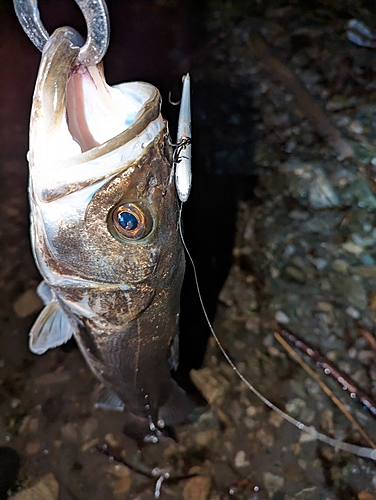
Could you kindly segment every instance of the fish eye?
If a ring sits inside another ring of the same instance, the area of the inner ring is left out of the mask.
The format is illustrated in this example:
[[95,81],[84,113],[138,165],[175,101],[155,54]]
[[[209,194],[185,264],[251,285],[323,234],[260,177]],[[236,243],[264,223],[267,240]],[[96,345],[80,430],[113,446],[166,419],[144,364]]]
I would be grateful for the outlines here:
[[140,240],[149,234],[152,228],[152,219],[148,209],[139,203],[124,203],[115,208],[112,214],[112,222],[117,234],[123,239],[136,240]]

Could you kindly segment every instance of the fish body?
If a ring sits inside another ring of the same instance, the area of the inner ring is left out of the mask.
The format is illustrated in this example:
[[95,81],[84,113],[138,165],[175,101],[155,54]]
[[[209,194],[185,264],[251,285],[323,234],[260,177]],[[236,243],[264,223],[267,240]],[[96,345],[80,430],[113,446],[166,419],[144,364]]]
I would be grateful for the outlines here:
[[181,421],[194,407],[184,392],[171,377],[170,370],[177,367],[180,299],[180,293],[185,267],[185,257],[178,229],[179,207],[172,174],[172,154],[167,127],[160,113],[160,93],[151,85],[140,82],[127,83],[111,88],[107,86],[100,66],[85,67],[73,65],[81,43],[71,28],[60,28],[51,37],[44,48],[33,100],[30,133],[30,191],[32,247],[37,265],[44,279],[37,289],[46,306],[37,319],[30,333],[30,349],[38,355],[74,337],[89,366],[106,389],[98,406],[121,410],[125,409],[153,429]]

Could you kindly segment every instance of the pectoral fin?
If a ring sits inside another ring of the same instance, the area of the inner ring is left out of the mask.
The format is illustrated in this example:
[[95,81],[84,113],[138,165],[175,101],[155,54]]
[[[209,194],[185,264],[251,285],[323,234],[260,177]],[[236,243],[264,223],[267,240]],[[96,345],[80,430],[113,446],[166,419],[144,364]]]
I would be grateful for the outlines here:
[[44,280],[39,283],[39,284],[37,288],[37,293],[44,303],[46,305],[47,305],[53,300],[53,296],[51,288]]
[[120,411],[124,411],[125,405],[115,393],[103,385],[98,388],[98,393],[96,396],[97,400],[95,404],[95,408],[99,408],[105,410]]
[[39,355],[44,353],[49,349],[59,346],[67,342],[73,336],[73,328],[67,317],[56,302],[52,301],[44,308],[38,317],[31,330],[29,336],[29,347],[32,352]]
[[164,421],[165,425],[170,425],[180,423],[192,412],[196,405],[189,397],[185,391],[175,382],[174,383],[173,389],[169,398],[165,404],[160,408],[158,417]]

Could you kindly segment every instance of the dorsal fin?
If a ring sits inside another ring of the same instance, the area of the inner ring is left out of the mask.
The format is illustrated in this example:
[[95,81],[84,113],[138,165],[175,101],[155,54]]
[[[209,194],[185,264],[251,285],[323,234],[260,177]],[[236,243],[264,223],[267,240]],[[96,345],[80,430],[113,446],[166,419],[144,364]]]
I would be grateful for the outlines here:
[[67,317],[56,302],[53,301],[43,309],[36,320],[29,334],[29,347],[32,352],[39,355],[44,353],[49,349],[59,346],[67,342],[73,336],[73,328]]

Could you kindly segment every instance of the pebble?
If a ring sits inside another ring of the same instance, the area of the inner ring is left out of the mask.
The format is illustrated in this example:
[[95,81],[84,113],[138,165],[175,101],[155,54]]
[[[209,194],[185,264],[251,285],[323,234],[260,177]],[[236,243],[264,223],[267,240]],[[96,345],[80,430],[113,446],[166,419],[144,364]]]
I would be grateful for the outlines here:
[[61,427],[61,435],[63,439],[69,441],[73,442],[77,442],[78,437],[77,424],[78,423],[68,423]]
[[364,131],[364,129],[361,123],[355,120],[353,122],[352,120],[348,126],[349,130],[356,134],[362,134]]
[[284,271],[282,277],[286,277],[286,278],[297,282],[298,283],[302,284],[304,283],[306,279],[305,275],[303,271],[297,267],[292,265],[289,265],[284,268]]
[[211,484],[211,478],[208,476],[196,476],[188,479],[184,487],[183,492],[183,500],[207,500],[209,496]]
[[38,386],[46,386],[56,384],[63,384],[67,382],[71,379],[71,373],[67,371],[56,371],[52,373],[47,373],[37,378],[36,378],[34,383]]
[[257,431],[257,435],[256,436],[257,438],[265,447],[272,448],[275,442],[273,434],[269,430],[263,429],[261,429]]
[[293,209],[289,214],[289,217],[294,220],[299,221],[304,221],[310,218],[309,212],[301,210],[297,209]]
[[284,418],[282,416],[275,412],[271,412],[271,413],[268,420],[269,420],[270,424],[274,426],[272,427],[279,428],[282,423],[284,422]]
[[312,442],[316,440],[316,438],[315,436],[305,432],[302,432],[299,437],[299,443],[307,443]]
[[112,433],[109,433],[105,435],[105,440],[107,444],[115,448],[115,447],[119,446],[119,442],[114,436]]
[[191,370],[190,374],[193,382],[198,388],[202,393],[206,400],[211,404],[214,402],[218,403],[220,399],[222,399],[228,389],[230,385],[228,381],[222,376],[218,374],[214,374],[212,370],[208,366],[199,370]]
[[209,430],[195,432],[194,437],[194,439],[198,445],[203,447],[208,446],[210,442],[214,440],[217,436],[217,431],[214,429],[207,429]]
[[322,209],[334,207],[339,206],[339,199],[330,182],[323,170],[319,168],[315,168],[315,177],[311,183],[309,187],[308,195],[309,205],[314,209]]
[[344,244],[343,243],[342,248],[348,252],[353,254],[357,256],[361,254],[363,250],[364,249],[360,246],[352,242],[348,242]]
[[319,301],[318,303],[317,301],[317,306],[318,310],[325,312],[332,312],[333,310],[333,306],[331,303],[327,302]]
[[[361,314],[357,309],[352,306],[350,306],[346,308],[346,314],[354,319],[360,319],[361,315]],[[370,305],[371,309],[373,308]]]
[[282,324],[287,324],[290,322],[290,318],[282,311],[277,311],[275,314],[275,320]]
[[346,261],[339,259],[337,259],[333,261],[332,265],[333,269],[339,272],[343,273],[347,273],[348,271],[348,264]]
[[357,276],[346,276],[341,274],[335,273],[331,273],[329,276],[330,280],[338,294],[345,298],[353,307],[361,309],[366,309],[368,301],[366,292],[363,285],[362,280]]
[[25,450],[28,455],[32,455],[35,454],[39,451],[40,447],[40,443],[38,442],[30,442],[26,444]]
[[250,463],[247,459],[246,461],[246,454],[244,450],[240,450],[236,453],[234,461],[235,467],[239,468],[246,467],[250,465]]
[[284,486],[284,478],[281,476],[276,475],[270,472],[266,472],[263,476],[264,484],[265,487],[268,492],[270,498],[272,498],[274,494]]
[[298,158],[292,157],[281,167],[281,171],[285,174],[290,195],[306,206],[307,200],[310,207],[317,210],[339,206],[340,204],[339,198],[324,170],[316,162],[303,162]]
[[293,416],[298,416],[301,412],[306,406],[306,401],[300,398],[294,398],[286,403],[285,408],[287,413]]
[[84,443],[81,448],[81,451],[84,452],[95,446],[99,441],[99,438],[94,438]]
[[80,430],[80,433],[83,440],[88,440],[90,439],[97,428],[98,427],[98,423],[97,419],[93,417],[89,417],[82,426]]
[[120,495],[124,499],[123,495],[129,491],[131,487],[132,483],[132,481],[130,477],[123,477],[113,482],[113,490],[115,497],[119,496]]
[[51,473],[44,476],[33,486],[14,495],[8,500],[58,500],[59,492],[59,486],[57,481],[52,473]]

